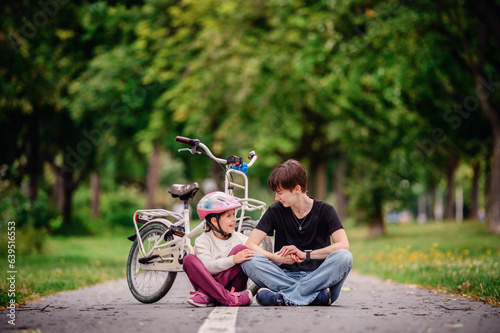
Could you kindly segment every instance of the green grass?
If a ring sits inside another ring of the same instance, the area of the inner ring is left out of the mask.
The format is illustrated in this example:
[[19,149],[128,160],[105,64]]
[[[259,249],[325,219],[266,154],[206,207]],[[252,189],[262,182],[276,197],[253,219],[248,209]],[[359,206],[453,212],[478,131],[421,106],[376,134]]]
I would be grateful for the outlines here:
[[489,302],[491,304],[500,305],[500,235],[488,234],[485,223],[469,222],[459,224],[449,222],[447,223],[428,223],[424,225],[388,225],[386,236],[373,239],[367,238],[367,229],[358,227],[346,228],[350,241],[350,248],[354,258],[354,270],[397,282],[414,284],[452,294],[457,294]]
[[[125,277],[128,252],[132,243],[125,238],[130,234],[117,234],[112,236],[90,237],[48,237],[43,255],[17,255],[16,260],[16,303],[22,303],[64,290],[70,290],[107,281]],[[2,269],[2,277],[0,283],[0,306],[6,306],[10,299],[7,292],[9,287],[6,277],[6,269]]]

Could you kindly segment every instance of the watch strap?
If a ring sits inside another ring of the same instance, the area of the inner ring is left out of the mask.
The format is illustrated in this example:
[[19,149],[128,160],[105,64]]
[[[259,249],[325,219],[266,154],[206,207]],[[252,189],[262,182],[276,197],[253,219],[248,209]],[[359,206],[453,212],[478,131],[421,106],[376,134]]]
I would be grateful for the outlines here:
[[306,256],[306,261],[310,261],[311,259],[310,255],[312,251],[313,250],[305,250]]

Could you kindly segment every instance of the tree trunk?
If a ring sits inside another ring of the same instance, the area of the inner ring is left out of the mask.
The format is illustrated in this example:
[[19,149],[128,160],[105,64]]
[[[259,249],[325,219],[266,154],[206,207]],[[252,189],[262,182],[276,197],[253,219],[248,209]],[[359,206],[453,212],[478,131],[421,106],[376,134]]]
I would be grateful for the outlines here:
[[73,178],[74,171],[72,169],[69,171],[67,171],[62,174],[61,179],[62,190],[61,205],[63,217],[63,225],[70,231],[73,224],[71,217],[72,211],[72,202],[73,192],[75,188]]
[[369,219],[369,237],[373,238],[385,235],[385,227],[383,219],[382,209],[382,205],[381,202],[377,202],[379,203],[374,203],[376,206],[374,213]]
[[442,222],[443,218],[443,199],[441,194],[436,191],[435,202],[433,209],[433,214],[436,222]]
[[100,197],[100,183],[99,176],[97,172],[93,172],[90,176],[91,193],[91,217],[94,219],[98,218],[100,213],[99,211]]
[[159,145],[155,143],[154,149],[153,153],[151,157],[147,175],[147,208],[150,209],[155,207],[155,195],[159,187],[160,177],[160,149]]
[[454,193],[455,195],[454,186],[454,178],[455,174],[458,164],[458,160],[453,162],[448,166],[446,171],[447,185],[445,204],[444,219],[454,219]]
[[55,206],[62,212],[63,203],[62,205],[63,190],[62,177],[61,178],[55,170],[54,169],[55,182],[51,195],[51,200],[54,206]]
[[460,223],[463,222],[463,188],[460,184],[456,189],[455,194],[455,220]]
[[490,192],[491,180],[491,160],[485,162],[485,169],[484,190],[483,194],[485,198],[485,208],[487,214],[490,210],[491,204]]
[[318,163],[317,162],[316,167],[314,173],[314,189],[313,196],[317,199],[325,202],[326,198],[327,179],[326,172],[326,166],[324,161],[322,161]]
[[492,167],[489,196],[490,200],[489,223],[489,232],[500,233],[500,128],[497,128],[494,132],[494,139],[493,152]]
[[344,221],[347,217],[347,197],[343,191],[343,186],[345,174],[345,162],[341,161],[337,167],[335,171],[334,178],[334,192],[336,200],[335,208],[341,221]]
[[426,222],[427,222],[428,217],[427,216],[427,201],[425,193],[421,195],[420,195],[418,199],[418,208],[417,221],[422,224]]
[[434,186],[431,188],[426,190],[426,197],[427,207],[426,212],[429,219],[434,221],[435,219],[434,210],[436,198],[436,189]]
[[27,151],[27,157],[26,172],[29,176],[28,194],[32,204],[36,199],[38,195],[38,177],[42,168],[42,162],[40,150],[39,128],[38,111],[34,109],[28,120],[28,127],[29,129],[27,134],[28,138]]
[[470,212],[468,218],[473,219],[477,219],[478,215],[477,216],[479,209],[479,183],[481,172],[481,165],[479,161],[477,161],[473,163],[473,174],[471,196],[472,200]]
[[61,166],[56,165],[53,160],[48,159],[48,161],[52,166],[57,178],[53,191],[53,197],[57,202],[63,216],[63,227],[69,231],[73,231],[74,225],[71,217],[72,213],[72,204],[73,194],[79,184],[87,174],[89,166],[89,163],[84,163],[81,168],[79,176],[75,178],[75,169],[64,164]]

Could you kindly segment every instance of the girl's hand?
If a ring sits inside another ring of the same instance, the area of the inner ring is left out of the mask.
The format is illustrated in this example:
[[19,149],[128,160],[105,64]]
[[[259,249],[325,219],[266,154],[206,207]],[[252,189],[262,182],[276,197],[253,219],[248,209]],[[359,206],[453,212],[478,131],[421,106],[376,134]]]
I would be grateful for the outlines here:
[[239,264],[245,261],[251,260],[254,255],[254,251],[253,251],[249,249],[245,249],[233,255],[233,261],[235,264]]
[[282,255],[278,255],[277,257],[276,255],[276,262],[286,264],[291,265],[296,262],[295,261],[292,257],[291,255],[287,255],[283,256]]
[[301,262],[304,260],[300,260],[295,254],[289,254],[285,255],[275,255],[272,261],[279,263],[281,263],[291,265],[295,263],[296,262]]

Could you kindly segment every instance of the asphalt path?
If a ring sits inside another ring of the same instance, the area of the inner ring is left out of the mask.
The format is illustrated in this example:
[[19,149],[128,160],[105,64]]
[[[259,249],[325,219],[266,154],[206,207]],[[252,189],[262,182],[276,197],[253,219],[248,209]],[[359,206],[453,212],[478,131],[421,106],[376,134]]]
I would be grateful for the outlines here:
[[[500,308],[465,298],[441,294],[412,286],[387,282],[352,272],[346,281],[339,299],[330,307],[261,307],[255,302],[249,307],[242,307],[233,312],[228,308],[196,308],[186,303],[191,287],[185,273],[179,273],[173,287],[163,299],[153,304],[142,304],[133,298],[124,279],[44,297],[37,301],[28,303],[15,309],[15,327],[8,323],[9,309],[0,311],[0,332],[75,333],[105,332],[110,333],[143,332],[197,333],[216,312],[232,317],[233,333],[268,332],[276,333],[283,332],[418,332],[425,333],[446,332],[461,333],[500,332]],[[204,331],[222,332],[222,328],[215,327]]]

